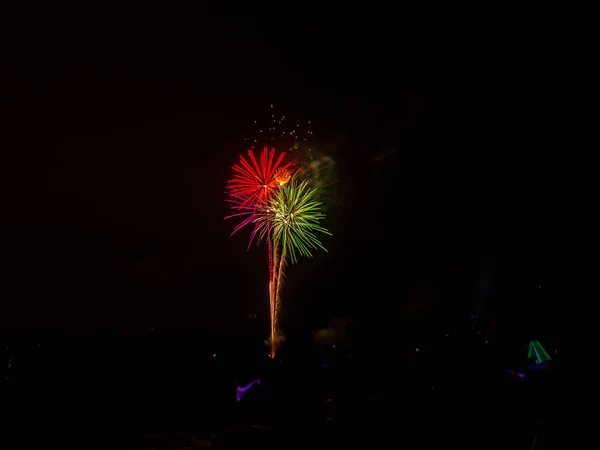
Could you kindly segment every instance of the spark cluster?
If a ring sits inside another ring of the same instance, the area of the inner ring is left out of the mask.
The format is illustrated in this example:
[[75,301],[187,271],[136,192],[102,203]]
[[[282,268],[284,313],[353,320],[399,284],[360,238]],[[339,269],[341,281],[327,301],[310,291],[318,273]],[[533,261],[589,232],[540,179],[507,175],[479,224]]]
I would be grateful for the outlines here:
[[257,114],[257,117],[251,122],[247,128],[244,139],[245,144],[251,149],[257,149],[265,146],[274,147],[281,151],[292,154],[295,161],[294,165],[304,164],[296,156],[299,150],[304,154],[310,155],[313,149],[314,136],[313,123],[311,120],[295,118],[295,119],[279,113],[277,109],[273,104],[269,104],[267,109],[261,114]]

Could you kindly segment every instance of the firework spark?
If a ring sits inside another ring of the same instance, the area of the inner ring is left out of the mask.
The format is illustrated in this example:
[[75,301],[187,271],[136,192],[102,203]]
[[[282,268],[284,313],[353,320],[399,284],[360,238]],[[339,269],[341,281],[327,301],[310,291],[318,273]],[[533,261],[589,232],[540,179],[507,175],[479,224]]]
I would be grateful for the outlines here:
[[298,147],[307,145],[310,149],[315,136],[313,132],[314,128],[313,122],[304,117],[294,117],[283,115],[275,105],[269,104],[265,109],[258,111],[256,115],[246,128],[244,142],[252,149],[259,149],[265,146],[274,147],[280,151],[289,152],[295,155]]

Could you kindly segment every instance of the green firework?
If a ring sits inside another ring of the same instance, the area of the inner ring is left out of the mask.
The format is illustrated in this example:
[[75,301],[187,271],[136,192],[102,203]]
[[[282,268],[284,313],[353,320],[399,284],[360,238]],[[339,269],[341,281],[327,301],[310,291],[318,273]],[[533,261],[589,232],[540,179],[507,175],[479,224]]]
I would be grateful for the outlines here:
[[309,188],[307,180],[299,183],[295,178],[275,192],[263,214],[258,214],[255,222],[262,235],[271,234],[274,244],[281,249],[284,254],[288,255],[294,264],[297,260],[297,254],[305,256],[312,256],[311,250],[321,249],[327,251],[317,237],[318,233],[332,235],[327,230],[319,225],[320,221],[326,216],[322,212],[322,204],[315,200],[316,189]]

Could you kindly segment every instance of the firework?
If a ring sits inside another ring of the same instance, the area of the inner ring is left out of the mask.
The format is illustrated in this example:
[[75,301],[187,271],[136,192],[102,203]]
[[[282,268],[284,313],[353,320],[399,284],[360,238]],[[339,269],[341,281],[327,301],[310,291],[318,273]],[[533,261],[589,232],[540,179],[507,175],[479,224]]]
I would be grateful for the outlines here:
[[[321,210],[321,203],[316,200],[314,188],[309,188],[308,179],[300,182],[312,172],[307,170],[312,158],[300,159],[298,149],[305,147],[309,155],[311,151],[306,136],[312,135],[312,131],[308,130],[303,138],[300,132],[302,127],[298,122],[291,128],[285,124],[285,116],[277,117],[271,104],[270,118],[264,128],[254,120],[257,136],[253,141],[247,159],[240,155],[240,163],[233,166],[235,175],[228,183],[229,202],[233,212],[228,218],[240,219],[232,234],[247,226],[252,226],[249,246],[254,242],[266,241],[268,246],[269,266],[269,286],[271,329],[270,334],[271,357],[275,357],[276,347],[284,339],[279,329],[279,320],[284,273],[288,259],[296,263],[298,255],[312,256],[311,251],[324,248],[316,236],[320,233],[331,234],[318,224],[325,217]],[[273,144],[282,144],[285,151],[295,151],[294,161],[284,163],[285,152],[277,155]],[[254,156],[253,149],[264,143],[259,159]]]
[[239,164],[232,165],[235,175],[228,183],[229,197],[239,202],[233,208],[243,209],[248,205],[253,207],[258,205],[265,204],[274,191],[282,185],[282,180],[289,180],[291,163],[283,164],[283,159],[285,155],[283,153],[276,157],[276,153],[273,147],[269,152],[268,147],[264,147],[260,155],[260,159],[257,161],[252,150],[248,150],[248,160],[241,156]]

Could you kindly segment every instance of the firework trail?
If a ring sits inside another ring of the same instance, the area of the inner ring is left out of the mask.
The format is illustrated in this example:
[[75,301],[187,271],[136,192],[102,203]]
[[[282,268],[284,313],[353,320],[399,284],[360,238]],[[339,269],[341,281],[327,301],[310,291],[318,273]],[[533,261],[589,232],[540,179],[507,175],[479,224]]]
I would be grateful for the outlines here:
[[279,323],[281,308],[281,296],[284,279],[284,272],[286,264],[286,255],[285,248],[282,248],[282,252],[277,269],[278,273],[276,280],[276,289],[274,299],[274,307],[277,326]]

